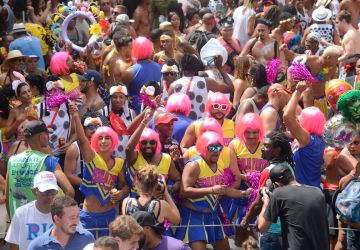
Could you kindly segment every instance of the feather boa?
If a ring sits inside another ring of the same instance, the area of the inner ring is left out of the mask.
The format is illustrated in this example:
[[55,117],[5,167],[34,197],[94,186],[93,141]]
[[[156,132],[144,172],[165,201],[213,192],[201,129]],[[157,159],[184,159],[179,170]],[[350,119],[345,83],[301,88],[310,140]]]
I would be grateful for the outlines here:
[[48,111],[54,109],[52,108],[58,107],[69,100],[69,98],[62,90],[58,89],[53,89],[46,97],[45,101]]
[[279,59],[272,59],[266,64],[266,68],[267,80],[268,84],[272,84],[275,82],[276,78],[276,77],[278,73],[281,69],[281,60]]

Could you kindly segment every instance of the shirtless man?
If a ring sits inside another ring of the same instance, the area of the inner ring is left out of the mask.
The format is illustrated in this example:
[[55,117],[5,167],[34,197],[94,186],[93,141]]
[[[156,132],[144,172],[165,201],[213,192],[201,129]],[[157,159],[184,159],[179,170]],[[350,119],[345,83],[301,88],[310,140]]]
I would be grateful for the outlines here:
[[154,59],[153,60],[161,65],[163,65],[166,60],[169,59],[174,59],[179,66],[180,62],[183,55],[181,52],[177,51],[175,47],[175,43],[173,35],[171,33],[165,32],[160,37],[160,46],[162,50],[154,55]]
[[283,41],[283,37],[284,33],[293,29],[295,22],[295,17],[290,14],[291,13],[285,12],[281,12],[280,17],[279,15],[280,23],[277,27],[272,30],[270,37],[273,39],[274,39],[280,43]]
[[[343,10],[338,13],[338,15],[336,19],[336,24],[340,34],[341,36],[343,33],[342,46],[342,47],[344,51],[343,55],[339,58],[339,62],[343,62],[345,60],[350,56],[356,54],[360,54],[360,43],[357,41],[360,41],[360,31],[357,30],[352,26],[351,21],[351,13],[345,10]],[[355,60],[359,57],[355,57],[351,62],[355,62]]]
[[346,10],[350,12],[351,16],[351,23],[353,26],[353,27],[357,29],[358,27],[359,20],[360,6],[360,0],[342,0],[340,3],[340,11],[342,10]]
[[303,55],[295,58],[296,54],[288,50],[286,46],[282,45],[280,50],[283,51],[285,56],[288,61],[299,61],[307,66],[311,73],[317,80],[312,86],[312,88],[308,88],[303,94],[303,100],[304,108],[312,106],[315,106],[322,110],[325,116],[327,116],[327,107],[325,95],[325,86],[326,82],[332,79],[337,78],[336,74],[336,70],[338,62],[338,58],[341,56],[341,52],[337,46],[330,46],[326,48],[321,56],[309,55]]
[[116,82],[123,82],[123,75],[126,70],[133,64],[131,57],[132,45],[132,38],[121,32],[116,32],[113,37],[113,41],[114,45],[113,49],[108,53],[103,62],[102,67],[102,72],[104,81],[107,88],[112,84]]
[[256,37],[249,40],[246,44],[240,55],[241,56],[245,56],[250,55],[254,57],[256,61],[264,65],[270,60],[274,58],[278,58],[279,56],[278,42],[270,37],[270,33],[271,21],[264,19],[257,19],[255,31]]
[[153,19],[153,14],[151,10],[151,0],[142,0],[141,2],[135,10],[133,17],[135,21],[134,26],[133,26],[138,36],[144,36],[149,38],[150,37]]

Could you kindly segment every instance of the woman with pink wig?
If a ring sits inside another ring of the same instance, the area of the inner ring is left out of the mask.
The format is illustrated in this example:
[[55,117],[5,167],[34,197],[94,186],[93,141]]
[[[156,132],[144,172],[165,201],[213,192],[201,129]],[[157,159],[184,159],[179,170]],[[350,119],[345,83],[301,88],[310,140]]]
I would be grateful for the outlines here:
[[[229,113],[231,109],[231,104],[228,97],[224,94],[219,92],[209,92],[207,101],[205,107],[205,117],[211,117],[217,120],[221,127],[223,132],[224,144],[227,146],[234,137],[235,136],[234,129],[234,122],[226,117]],[[188,127],[186,131],[183,139],[181,142],[181,146],[184,148],[188,148],[195,144],[196,140],[199,135],[199,130],[200,126],[204,119],[201,119],[194,122]]]
[[[84,161],[83,178],[80,186],[80,190],[85,196],[82,210],[80,212],[80,221],[85,228],[100,228],[102,229],[92,230],[95,238],[110,234],[108,231],[109,223],[115,219],[116,215],[116,207],[119,201],[126,197],[129,193],[130,189],[125,178],[125,174],[124,159],[113,157],[113,153],[118,145],[118,137],[116,133],[113,129],[104,126],[97,128],[91,139],[91,144],[84,131],[77,108],[75,103],[71,103],[71,112],[79,141],[80,151]],[[120,181],[122,189],[118,190],[116,189]]]
[[170,95],[167,101],[166,106],[166,111],[172,114],[178,119],[178,120],[174,122],[174,126],[173,133],[172,137],[179,142],[182,140],[187,128],[192,122],[192,121],[188,116],[190,112],[191,108],[191,105],[189,97],[185,94],[181,93],[175,93],[171,95]]
[[65,94],[67,94],[71,100],[75,100],[80,101],[81,97],[80,96],[80,87],[79,85],[80,81],[76,73],[70,73],[74,67],[74,62],[71,56],[68,52],[57,52],[51,57],[50,64],[50,70],[53,75],[59,77],[64,84],[65,88]]
[[153,81],[160,82],[161,78],[161,66],[152,60],[153,56],[153,46],[152,42],[148,39],[144,37],[138,37],[133,41],[132,56],[136,62],[128,71],[127,76],[122,80],[129,85],[129,96],[132,96],[132,100],[130,103],[130,107],[135,110],[136,113],[139,114],[141,110],[141,104],[139,100],[140,91],[146,82]]
[[[226,234],[230,228],[223,225],[228,221],[226,213],[220,208],[221,206],[218,200],[220,196],[226,196],[236,198],[248,196],[250,190],[246,191],[240,191],[232,188],[224,173],[224,163],[219,158],[224,146],[221,136],[214,132],[209,131],[202,134],[199,138],[196,144],[196,148],[200,155],[199,157],[190,162],[186,165],[182,176],[180,194],[183,199],[180,209],[181,220],[180,224],[184,227],[179,227],[176,232],[176,238],[180,239],[189,244],[192,249],[206,249],[206,244],[216,245],[216,249],[230,249]],[[195,228],[191,225],[200,225]],[[224,212],[218,213],[219,210]]]
[[[262,142],[264,135],[264,127],[260,116],[254,113],[246,113],[236,125],[235,131],[236,137],[229,145],[230,149],[237,159],[237,166],[239,171],[247,177],[243,180],[240,186],[240,190],[244,190],[250,187],[257,189],[259,185],[258,181],[254,183],[250,183],[250,176],[255,176],[255,180],[260,177],[260,173],[268,166],[268,162],[262,158],[261,147],[262,149]],[[233,223],[239,224],[246,213],[246,209],[252,204],[249,199],[233,199],[228,216],[232,219]],[[236,245],[241,245],[240,236],[248,234],[245,230],[240,227],[236,227]]]
[[162,153],[162,147],[158,133],[147,127],[147,126],[151,120],[154,113],[154,109],[148,109],[146,112],[144,117],[139,126],[131,136],[126,147],[126,157],[128,164],[128,170],[130,177],[131,197],[136,197],[138,194],[135,186],[136,180],[136,173],[145,166],[149,164],[156,166],[158,173],[164,176],[165,180],[170,180],[174,183],[170,189],[172,191],[178,191],[180,183],[180,175],[173,162],[170,155],[166,153]]
[[293,146],[294,159],[295,163],[295,176],[298,183],[307,185],[320,187],[321,169],[323,162],[323,154],[325,147],[325,143],[322,137],[325,123],[326,123],[326,119],[321,110],[315,107],[308,107],[302,110],[300,117],[296,117],[296,110],[302,94],[306,89],[310,87],[308,83],[304,81],[297,83],[296,89],[285,109],[283,119],[286,126],[289,131],[295,138]]

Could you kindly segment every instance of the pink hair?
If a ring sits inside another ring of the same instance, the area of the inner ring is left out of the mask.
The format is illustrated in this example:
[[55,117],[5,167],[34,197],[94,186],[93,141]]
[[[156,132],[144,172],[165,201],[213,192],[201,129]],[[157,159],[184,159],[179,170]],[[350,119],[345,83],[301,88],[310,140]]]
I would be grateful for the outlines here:
[[223,139],[217,133],[210,131],[203,133],[198,139],[196,145],[196,149],[199,153],[202,156],[206,155],[208,151],[208,146],[212,144],[219,144],[223,146]]
[[217,133],[222,139],[223,137],[223,133],[222,128],[218,121],[214,118],[210,117],[209,118],[205,118],[202,122],[199,129],[199,136],[208,131],[211,131]]
[[241,142],[245,142],[245,137],[244,135],[246,130],[250,129],[259,130],[259,136],[258,140],[259,142],[263,140],[264,136],[264,127],[263,122],[261,118],[258,114],[252,113],[246,113],[236,125],[235,130],[235,135],[239,138]]
[[96,151],[94,152],[99,152],[98,142],[100,136],[105,134],[106,135],[111,137],[112,143],[111,151],[115,151],[119,144],[118,137],[117,133],[111,128],[106,126],[102,126],[98,128],[97,128],[94,134],[92,135],[91,140],[91,148]]
[[322,136],[324,130],[324,126],[326,122],[326,119],[324,115],[320,109],[316,107],[308,107],[304,109],[303,109],[300,116],[299,121],[300,126],[304,128],[308,133],[317,135],[318,136]]
[[145,37],[137,37],[134,42],[133,44],[132,53],[132,57],[137,61],[148,59],[151,59],[153,55],[153,45],[151,41]]
[[225,115],[226,116],[228,115],[231,109],[231,104],[228,98],[223,93],[219,92],[208,93],[208,99],[206,103],[205,110],[205,115],[209,117],[211,112],[212,106],[212,105],[216,103],[220,104],[224,104],[228,105]]
[[50,61],[50,69],[52,74],[56,76],[60,76],[64,75],[69,74],[70,70],[66,62],[70,55],[68,52],[56,52],[52,57]]
[[166,111],[171,113],[175,113],[177,112],[182,114],[186,116],[190,113],[191,107],[191,103],[189,98],[188,95],[187,95],[183,93],[175,93],[171,95],[170,95],[167,101],[166,107]]
[[136,146],[136,150],[137,148],[138,152],[141,152],[140,145],[142,141],[147,140],[156,140],[156,149],[155,154],[159,154],[161,151],[161,144],[158,133],[153,130],[149,128],[145,128],[142,133],[139,140],[138,144]]

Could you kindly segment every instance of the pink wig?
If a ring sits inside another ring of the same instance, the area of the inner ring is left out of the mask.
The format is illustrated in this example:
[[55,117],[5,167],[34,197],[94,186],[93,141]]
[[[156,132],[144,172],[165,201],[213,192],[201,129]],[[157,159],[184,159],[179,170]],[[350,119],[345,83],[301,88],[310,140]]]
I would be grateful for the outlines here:
[[317,135],[318,136],[322,136],[324,128],[325,122],[326,124],[326,119],[324,115],[320,109],[316,107],[309,107],[304,109],[303,109],[300,116],[299,121],[300,126],[304,128],[308,133]]
[[91,140],[91,146],[94,151],[95,149],[95,152],[99,152],[98,142],[100,136],[106,134],[104,135],[110,136],[110,137],[112,141],[112,145],[111,150],[112,152],[115,151],[118,146],[119,141],[118,140],[118,136],[116,132],[111,128],[106,126],[102,126],[98,128],[97,128],[95,133],[92,135]]
[[208,131],[211,131],[217,133],[222,139],[223,137],[223,133],[222,128],[218,121],[214,118],[210,117],[209,118],[205,118],[202,122],[199,129],[199,136]]
[[235,134],[240,140],[240,141],[244,143],[245,139],[244,135],[246,130],[251,129],[260,131],[259,132],[259,139],[258,137],[259,142],[263,140],[264,134],[264,126],[261,118],[258,114],[252,113],[246,113],[236,125],[235,130]]
[[231,109],[231,104],[229,100],[226,96],[226,95],[220,92],[215,92],[211,93],[211,91],[208,95],[208,99],[206,103],[205,110],[205,115],[209,117],[211,116],[210,114],[212,109],[212,105],[216,103],[219,104],[224,104],[228,105],[225,115],[226,116],[228,115]]
[[175,93],[171,95],[170,95],[167,101],[166,107],[166,111],[170,113],[180,113],[186,116],[190,113],[191,107],[191,103],[189,98],[188,95],[187,95],[183,93]]
[[142,141],[147,140],[154,140],[157,142],[156,145],[156,149],[155,154],[159,154],[161,151],[161,144],[158,133],[153,130],[149,128],[145,128],[142,133],[138,143],[136,147],[136,150],[137,148],[138,152],[141,152],[140,146]]
[[132,57],[137,61],[148,59],[151,59],[153,56],[153,45],[151,41],[145,37],[137,37],[134,42],[133,44],[132,53]]
[[68,52],[56,52],[52,57],[50,63],[50,69],[52,74],[56,76],[60,76],[69,74],[70,70],[67,64],[67,60],[70,56]]
[[196,149],[199,153],[201,156],[205,156],[207,154],[208,150],[208,146],[212,144],[219,144],[223,146],[223,140],[217,133],[210,131],[203,133],[198,139],[196,145]]

